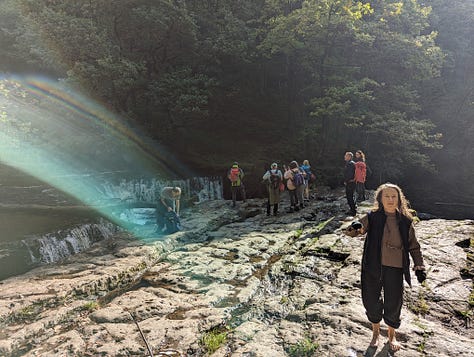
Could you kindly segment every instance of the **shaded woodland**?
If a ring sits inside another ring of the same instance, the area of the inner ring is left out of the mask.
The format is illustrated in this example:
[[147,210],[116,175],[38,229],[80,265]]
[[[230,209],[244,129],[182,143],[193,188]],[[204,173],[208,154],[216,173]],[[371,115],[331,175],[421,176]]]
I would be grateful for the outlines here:
[[[170,0],[91,1],[31,0],[5,0],[0,2],[0,42],[2,49],[0,69],[4,74],[41,74],[70,82],[129,121],[130,125],[166,147],[191,168],[202,175],[223,175],[231,163],[237,159],[249,175],[251,184],[258,186],[265,166],[272,162],[309,159],[316,170],[319,184],[340,185],[344,151],[363,149],[372,172],[367,185],[372,188],[385,181],[400,183],[415,206],[425,211],[448,217],[473,217],[474,185],[473,137],[474,133],[474,2],[468,0],[398,1],[307,0],[218,0],[200,1]],[[258,195],[256,188],[248,192]]]

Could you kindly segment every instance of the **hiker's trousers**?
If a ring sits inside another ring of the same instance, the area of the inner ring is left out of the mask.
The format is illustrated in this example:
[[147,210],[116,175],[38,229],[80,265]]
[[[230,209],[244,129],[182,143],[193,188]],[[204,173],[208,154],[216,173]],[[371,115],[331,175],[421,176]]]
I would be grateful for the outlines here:
[[373,323],[379,323],[383,318],[386,324],[396,329],[400,326],[401,321],[400,319],[401,309],[403,302],[403,269],[385,266],[381,266],[381,272],[374,272],[363,268],[361,279],[362,291],[362,298],[368,319]]
[[241,191],[240,192],[241,197],[244,202],[246,201],[246,194],[245,187],[243,183],[240,184],[242,185],[236,186],[231,186],[231,192],[233,204],[235,207],[237,195],[237,191]]
[[346,182],[345,190],[347,202],[349,206],[351,211],[355,213],[356,211],[356,206],[354,198],[354,194],[356,187],[356,186],[355,182],[348,182],[347,184]]

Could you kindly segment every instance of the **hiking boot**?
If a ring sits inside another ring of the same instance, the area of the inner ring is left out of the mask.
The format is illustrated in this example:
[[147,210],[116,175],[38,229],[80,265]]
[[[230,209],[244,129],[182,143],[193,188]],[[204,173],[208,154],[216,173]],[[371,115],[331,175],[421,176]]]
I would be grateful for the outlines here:
[[301,204],[300,205],[300,209],[303,209],[305,207],[303,203]]
[[299,211],[300,208],[297,206],[295,206],[294,209],[294,211]]

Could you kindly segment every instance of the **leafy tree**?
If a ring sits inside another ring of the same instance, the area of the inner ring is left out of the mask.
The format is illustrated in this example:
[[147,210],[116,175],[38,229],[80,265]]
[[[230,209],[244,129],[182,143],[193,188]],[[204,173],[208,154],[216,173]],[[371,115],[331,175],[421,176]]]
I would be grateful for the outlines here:
[[[433,171],[430,157],[440,148],[438,131],[443,128],[449,138],[456,137],[456,129],[442,122],[440,113],[450,113],[449,100],[439,101],[437,109],[425,99],[433,92],[440,98],[449,98],[447,92],[436,88],[441,74],[443,88],[450,88],[453,98],[459,93],[466,94],[459,121],[464,129],[469,126],[469,87],[461,89],[462,71],[472,65],[472,53],[461,50],[469,41],[461,36],[471,31],[468,20],[470,5],[460,0],[454,10],[442,1],[432,1],[434,12],[422,1],[410,0],[365,2],[352,0],[261,0],[255,1],[209,0],[200,2],[135,0],[126,2],[114,2],[110,0],[80,1],[73,4],[48,0],[22,0],[20,17],[27,31],[22,36],[16,35],[16,44],[33,52],[47,64],[55,58],[67,69],[68,80],[76,82],[174,149],[196,166],[219,166],[231,157],[248,157],[248,164],[259,165],[270,157],[286,161],[304,156],[331,167],[329,171],[336,175],[335,162],[340,162],[342,153],[349,149],[361,148],[368,154],[370,166],[380,180],[396,180]],[[453,43],[447,43],[454,31],[447,26],[460,12],[464,12],[462,32]],[[55,51],[38,45],[37,38],[54,44]],[[448,71],[457,75],[448,82]],[[198,148],[189,155],[188,147]],[[447,47],[449,57],[441,50]]]

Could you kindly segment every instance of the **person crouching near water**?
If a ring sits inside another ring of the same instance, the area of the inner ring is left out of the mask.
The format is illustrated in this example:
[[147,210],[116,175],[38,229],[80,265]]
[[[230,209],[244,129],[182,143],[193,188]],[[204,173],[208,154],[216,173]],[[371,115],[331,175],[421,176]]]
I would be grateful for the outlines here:
[[166,231],[166,219],[167,213],[172,211],[175,212],[177,217],[179,217],[180,207],[181,187],[164,187],[161,191],[159,200],[158,200],[156,208],[156,219],[157,227],[155,231],[159,233]]
[[365,308],[367,317],[372,324],[372,338],[369,347],[376,348],[379,342],[380,330],[380,322],[383,318],[388,327],[388,338],[389,346],[392,351],[397,351],[402,347],[396,339],[395,332],[401,322],[400,317],[403,300],[403,278],[411,287],[409,253],[414,261],[414,270],[418,280],[421,284],[426,278],[425,269],[419,243],[416,238],[413,223],[413,218],[408,209],[408,202],[399,186],[389,183],[380,185],[375,193],[375,200],[373,209],[359,221],[353,222],[344,232],[352,237],[366,233],[361,268],[362,301]]

